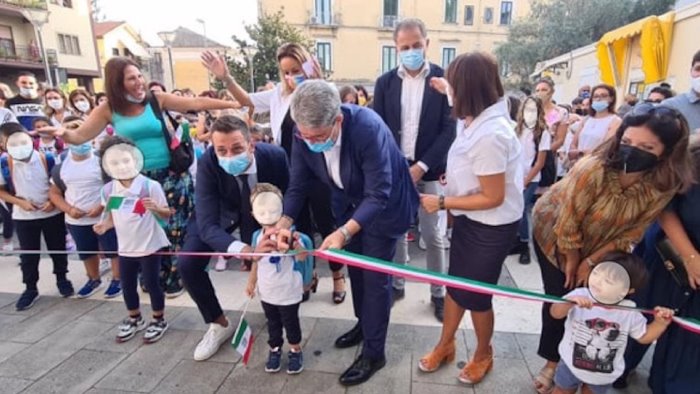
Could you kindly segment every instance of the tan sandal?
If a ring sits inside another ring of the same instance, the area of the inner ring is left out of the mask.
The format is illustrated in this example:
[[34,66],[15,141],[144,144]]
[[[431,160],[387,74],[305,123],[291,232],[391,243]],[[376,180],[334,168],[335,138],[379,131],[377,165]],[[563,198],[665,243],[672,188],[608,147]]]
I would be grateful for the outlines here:
[[443,363],[450,363],[454,361],[456,357],[456,341],[454,340],[447,346],[437,346],[432,352],[427,354],[421,358],[418,365],[420,370],[424,372],[433,372],[440,368]]
[[533,384],[536,391],[540,394],[548,394],[552,392],[554,387],[554,382],[555,368],[547,367],[543,367],[535,378]]
[[491,349],[488,357],[479,361],[472,359],[462,370],[458,378],[459,381],[466,384],[477,384],[482,381],[485,376],[490,372],[493,366],[493,350]]

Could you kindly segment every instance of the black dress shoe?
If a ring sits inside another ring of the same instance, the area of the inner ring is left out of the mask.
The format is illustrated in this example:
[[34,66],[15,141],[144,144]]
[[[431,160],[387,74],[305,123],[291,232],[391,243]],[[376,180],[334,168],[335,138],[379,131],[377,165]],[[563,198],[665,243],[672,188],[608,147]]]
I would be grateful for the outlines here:
[[371,378],[373,374],[385,366],[386,362],[385,357],[378,360],[371,360],[360,355],[346,371],[339,378],[340,383],[345,386],[351,386],[360,384],[365,382]]
[[405,289],[397,289],[393,287],[392,288],[392,297],[391,304],[392,308],[395,302],[405,297]]
[[439,322],[443,322],[444,314],[444,298],[440,297],[431,297],[431,303],[433,304],[434,310],[434,314],[436,318]]
[[359,323],[349,331],[341,336],[336,340],[335,345],[338,348],[349,348],[355,346],[359,344],[363,341],[363,336],[361,327],[360,327]]

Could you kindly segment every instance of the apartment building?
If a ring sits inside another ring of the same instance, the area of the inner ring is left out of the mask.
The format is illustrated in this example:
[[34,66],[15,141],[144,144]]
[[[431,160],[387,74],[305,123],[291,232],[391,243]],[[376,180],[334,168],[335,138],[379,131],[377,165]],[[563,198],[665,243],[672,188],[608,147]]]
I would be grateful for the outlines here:
[[[95,23],[95,36],[100,63],[100,68],[103,69],[108,60],[114,57],[121,56],[130,58],[140,65],[143,73],[148,76],[150,71],[151,57],[147,50],[147,46],[137,31],[127,23],[122,21],[107,21]],[[94,80],[94,87],[96,91],[104,91],[104,80],[100,78]]]
[[529,0],[300,0],[258,0],[259,13],[274,13],[282,8],[286,20],[315,40],[315,52],[324,69],[330,72],[330,79],[341,84],[353,83],[371,86],[379,75],[397,66],[397,53],[393,40],[393,29],[402,18],[416,17],[424,21],[428,30],[429,44],[428,57],[431,62],[446,67],[458,54],[475,50],[492,52],[499,43],[505,42],[510,24],[517,18],[526,16],[529,11]]

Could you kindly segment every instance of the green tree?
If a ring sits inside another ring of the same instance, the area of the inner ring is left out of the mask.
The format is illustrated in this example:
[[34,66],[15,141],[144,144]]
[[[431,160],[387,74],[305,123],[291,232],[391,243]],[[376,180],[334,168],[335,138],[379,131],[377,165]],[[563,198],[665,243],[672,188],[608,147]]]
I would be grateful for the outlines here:
[[[278,71],[278,65],[276,55],[277,50],[283,43],[297,43],[311,51],[314,42],[310,39],[300,30],[286,22],[284,15],[284,7],[275,13],[269,14],[265,13],[259,17],[256,24],[244,26],[246,31],[252,42],[247,41],[234,35],[232,38],[239,48],[237,55],[229,59],[229,68],[233,77],[244,87],[250,88],[250,63],[249,52],[254,52],[252,63],[254,74],[255,87],[264,85],[267,79],[277,79]],[[245,59],[241,62],[240,58]]]
[[534,0],[530,12],[526,18],[515,21],[510,27],[507,41],[495,50],[500,61],[509,64],[516,85],[526,84],[537,62],[561,55],[579,47],[590,44],[600,39],[606,32],[647,16],[661,14],[669,10],[673,4],[673,0]]

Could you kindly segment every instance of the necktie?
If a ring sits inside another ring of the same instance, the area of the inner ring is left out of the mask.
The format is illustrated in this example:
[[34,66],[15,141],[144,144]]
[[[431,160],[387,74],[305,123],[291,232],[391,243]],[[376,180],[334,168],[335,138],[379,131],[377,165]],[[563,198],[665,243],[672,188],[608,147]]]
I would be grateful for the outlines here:
[[248,174],[243,174],[238,177],[241,183],[241,196],[240,229],[241,238],[243,242],[250,244],[252,240],[252,235],[256,227],[254,219],[252,215],[252,207],[250,201],[250,187],[248,181]]

